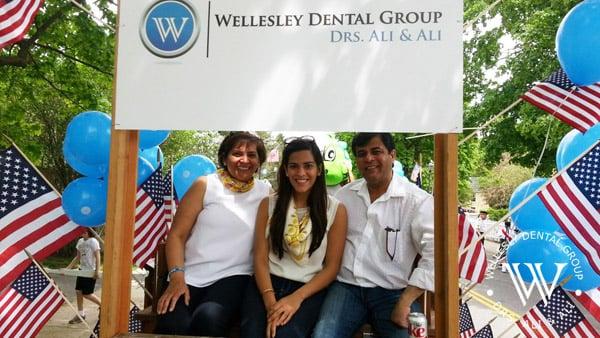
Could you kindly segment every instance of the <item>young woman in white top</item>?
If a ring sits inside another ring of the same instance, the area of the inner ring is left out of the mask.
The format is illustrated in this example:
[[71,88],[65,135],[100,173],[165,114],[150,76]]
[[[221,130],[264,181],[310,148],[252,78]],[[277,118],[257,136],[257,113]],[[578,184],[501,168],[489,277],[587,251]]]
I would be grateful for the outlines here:
[[159,300],[157,309],[159,314],[156,332],[169,334],[224,337],[228,335],[233,320],[239,317],[240,306],[252,272],[252,249],[257,210],[260,203],[269,193],[271,186],[253,177],[267,157],[262,140],[255,135],[245,132],[232,132],[221,143],[218,153],[219,169],[217,173],[199,178],[186,193],[179,206],[166,245],[166,253],[169,272],[169,285]]
[[259,207],[256,222],[256,232],[254,246],[254,261],[255,283],[250,283],[242,311],[241,336],[245,338],[280,337],[290,338],[297,337],[310,337],[318,316],[320,307],[325,295],[327,286],[335,279],[340,266],[346,235],[346,210],[335,198],[327,195],[322,155],[312,137],[302,137],[286,140],[278,175],[278,190],[277,194],[263,200]]

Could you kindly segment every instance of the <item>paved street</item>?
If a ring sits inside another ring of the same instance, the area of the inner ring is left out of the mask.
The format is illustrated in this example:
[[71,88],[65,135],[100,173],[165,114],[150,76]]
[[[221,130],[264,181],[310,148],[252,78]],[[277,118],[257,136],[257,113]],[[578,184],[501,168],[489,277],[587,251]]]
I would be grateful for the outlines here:
[[[84,323],[76,324],[68,324],[68,322],[75,314],[69,305],[64,303],[60,309],[39,333],[38,337],[49,338],[89,338],[91,333]],[[51,274],[51,275],[61,290],[76,308],[75,285],[75,281],[76,277]],[[86,322],[92,329],[95,325],[98,318],[98,307],[94,304],[84,299],[84,308],[87,314]],[[136,282],[132,282],[132,299],[139,307],[143,307],[143,291]],[[101,298],[102,284],[101,279],[96,282],[96,290],[95,294]]]
[[[512,325],[514,316],[520,316],[524,313],[538,301],[539,297],[533,295],[526,305],[522,305],[508,273],[502,273],[498,267],[491,277],[473,289],[473,293],[463,299],[472,298],[468,302],[476,329],[480,329],[496,316],[491,325],[496,336]],[[74,316],[73,310],[65,303],[61,308],[42,330],[39,337],[56,338],[80,338],[89,337],[90,333],[83,323],[71,325],[66,322]],[[51,275],[71,302],[75,303],[75,294],[74,289],[75,277]],[[96,323],[98,312],[96,306],[84,300],[84,306],[88,315],[86,321],[92,329]],[[132,281],[132,298],[140,308],[143,304],[143,291],[136,283]],[[485,244],[489,259],[496,251],[499,244],[487,240]],[[514,325],[504,337],[514,337],[520,332]],[[103,281],[99,280],[96,287],[96,295],[101,296],[102,286]],[[600,324],[591,318],[589,319],[596,328],[600,330]],[[509,309],[508,313],[499,313],[493,309],[499,310],[504,308]]]

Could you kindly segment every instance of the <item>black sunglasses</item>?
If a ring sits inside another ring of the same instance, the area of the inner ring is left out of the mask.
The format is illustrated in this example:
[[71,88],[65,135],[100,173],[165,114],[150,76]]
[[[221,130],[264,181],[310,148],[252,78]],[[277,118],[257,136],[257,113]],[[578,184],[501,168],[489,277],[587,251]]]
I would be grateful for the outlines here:
[[293,137],[289,137],[285,139],[284,140],[284,144],[287,145],[291,143],[292,142],[299,140],[309,142],[315,142],[315,138],[313,136],[309,135],[303,135],[305,136]]

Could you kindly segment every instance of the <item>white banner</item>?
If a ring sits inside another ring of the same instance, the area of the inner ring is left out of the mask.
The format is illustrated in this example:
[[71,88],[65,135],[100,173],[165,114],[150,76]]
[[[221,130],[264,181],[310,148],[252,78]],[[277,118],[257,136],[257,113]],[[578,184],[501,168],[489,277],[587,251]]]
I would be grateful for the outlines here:
[[423,1],[419,0],[346,0],[342,1],[320,0],[237,1],[231,0],[137,0],[120,2],[120,10],[115,127],[123,129],[368,131],[423,132],[462,132],[462,0]]

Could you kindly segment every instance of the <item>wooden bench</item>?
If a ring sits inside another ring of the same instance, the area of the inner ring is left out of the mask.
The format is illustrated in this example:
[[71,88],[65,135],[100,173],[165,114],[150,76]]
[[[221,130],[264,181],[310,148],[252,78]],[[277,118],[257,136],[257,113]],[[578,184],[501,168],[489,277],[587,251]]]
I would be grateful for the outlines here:
[[[147,290],[151,293],[152,297],[145,295],[144,304],[144,309],[137,313],[136,318],[142,322],[142,332],[149,334],[155,331],[157,319],[157,313],[156,311],[158,300],[168,285],[166,279],[168,272],[165,249],[165,243],[160,243],[155,256],[155,267],[150,272],[146,278],[144,283]],[[427,292],[420,300],[427,315],[430,329],[429,337],[434,338],[433,321],[432,311],[433,307],[433,294]],[[361,328],[352,338],[362,338],[368,336],[375,336],[370,325],[365,323]],[[239,324],[231,329],[230,338],[239,338]],[[141,335],[137,336],[122,336],[125,337],[174,337],[176,336],[158,335]]]

